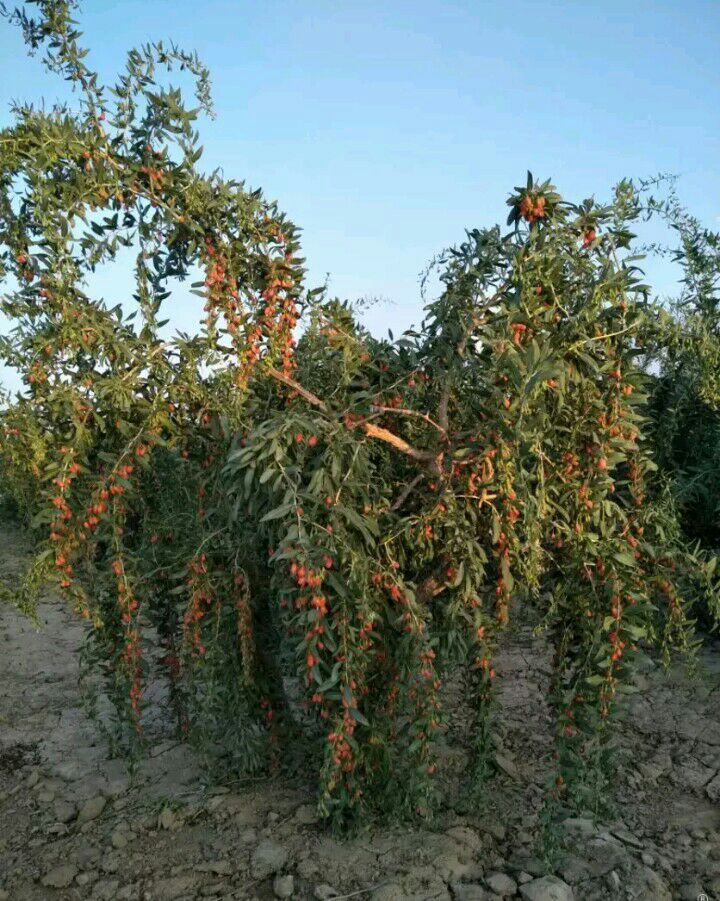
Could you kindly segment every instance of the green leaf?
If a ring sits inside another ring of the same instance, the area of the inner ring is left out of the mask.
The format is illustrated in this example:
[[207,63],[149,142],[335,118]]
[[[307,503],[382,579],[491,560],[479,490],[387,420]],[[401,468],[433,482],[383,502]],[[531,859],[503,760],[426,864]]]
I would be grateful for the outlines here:
[[356,708],[350,708],[349,712],[352,718],[362,725],[370,727],[370,724],[366,717]]
[[290,504],[284,504],[277,507],[267,513],[260,519],[260,523],[270,522],[284,517],[294,509],[294,505]]

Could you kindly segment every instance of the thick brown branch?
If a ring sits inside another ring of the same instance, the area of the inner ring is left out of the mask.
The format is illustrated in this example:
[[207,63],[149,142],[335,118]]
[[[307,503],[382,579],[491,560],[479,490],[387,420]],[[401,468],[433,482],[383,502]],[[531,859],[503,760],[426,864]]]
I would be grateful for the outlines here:
[[267,372],[274,378],[287,386],[304,398],[310,403],[323,411],[327,411],[327,406],[321,399],[305,388],[296,381],[290,377],[273,367],[268,367]]
[[401,493],[391,506],[389,511],[395,512],[401,508],[419,482],[422,480],[423,476],[419,474],[409,482]]
[[415,448],[403,439],[386,429],[365,421],[358,423],[363,431],[370,437],[374,437],[391,445],[408,456],[416,460],[427,464],[434,463],[434,471],[439,470],[439,462],[443,456],[430,451],[419,450]]
[[[391,445],[404,454],[424,464],[435,474],[439,474],[441,470],[442,455],[429,451],[418,450],[403,439],[386,429],[365,421],[359,421],[358,426],[370,437],[375,438]],[[284,384],[317,408],[327,412],[327,405],[321,399],[301,385],[295,380],[273,367],[268,367],[267,371],[270,376]]]
[[428,414],[413,410],[404,408],[399,408],[377,405],[373,405],[371,408],[373,412],[378,412],[402,415],[416,417],[421,419],[439,431],[444,434],[446,430],[433,420]]

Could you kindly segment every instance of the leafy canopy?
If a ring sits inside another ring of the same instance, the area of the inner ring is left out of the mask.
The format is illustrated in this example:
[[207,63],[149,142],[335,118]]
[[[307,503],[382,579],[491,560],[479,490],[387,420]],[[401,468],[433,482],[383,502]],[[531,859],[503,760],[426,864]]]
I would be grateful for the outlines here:
[[[218,173],[203,174],[196,119],[210,108],[207,73],[195,56],[156,43],[130,53],[125,71],[109,89],[89,70],[69,2],[38,0],[36,18],[12,12],[31,49],[46,48],[46,64],[78,89],[75,107],[15,107],[13,124],[0,133],[0,269],[3,311],[14,324],[1,346],[3,359],[22,373],[26,389],[2,411],[2,487],[37,536],[37,557],[17,595],[28,611],[42,582],[56,582],[89,624],[86,664],[100,675],[117,714],[106,724],[115,738],[140,743],[150,725],[148,681],[162,679],[177,726],[221,773],[251,773],[300,764],[316,778],[320,812],[342,828],[379,809],[427,817],[436,802],[437,749],[448,682],[461,684],[470,715],[468,788],[480,793],[489,770],[491,717],[497,680],[493,657],[499,634],[531,613],[555,641],[556,769],[549,804],[597,804],[608,793],[603,768],[611,715],[644,645],[691,647],[693,605],[712,601],[712,563],[684,544],[674,507],[658,487],[649,447],[647,377],[639,363],[657,330],[633,249],[632,223],[641,212],[633,185],[622,182],[609,204],[567,202],[550,183],[529,179],[508,199],[510,229],[474,229],[436,261],[441,286],[420,327],[396,340],[377,340],[360,325],[352,306],[306,287],[297,229],[273,202]],[[134,310],[130,315],[92,295],[93,273],[127,259],[134,255]],[[190,278],[205,314],[195,334],[163,338],[164,314]],[[160,74],[176,67],[194,77],[199,107],[191,110]]]

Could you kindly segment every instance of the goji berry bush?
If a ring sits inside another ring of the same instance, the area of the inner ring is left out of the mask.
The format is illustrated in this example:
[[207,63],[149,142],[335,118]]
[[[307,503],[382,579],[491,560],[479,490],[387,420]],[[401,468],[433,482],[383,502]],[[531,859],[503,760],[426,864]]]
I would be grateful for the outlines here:
[[[684,539],[675,502],[654,470],[645,361],[663,333],[633,252],[633,224],[645,209],[632,183],[620,183],[608,204],[566,202],[551,184],[529,178],[510,195],[507,228],[473,229],[435,262],[440,288],[419,327],[394,340],[368,334],[353,306],[306,287],[297,227],[259,192],[201,169],[196,118],[210,109],[207,72],[195,56],[157,44],[129,53],[126,72],[108,89],[88,67],[69,1],[38,0],[36,17],[14,12],[31,50],[45,48],[47,65],[78,89],[75,107],[16,107],[13,124],[0,133],[0,272],[5,290],[1,308],[14,327],[2,341],[3,360],[23,374],[25,388],[2,412],[1,489],[37,537],[37,558],[14,597],[31,612],[39,586],[54,581],[90,625],[86,658],[115,705],[114,737],[141,744],[150,714],[146,686],[161,679],[178,728],[224,774],[256,774],[287,765],[313,772],[321,813],[342,829],[379,810],[425,818],[437,803],[435,742],[443,719],[443,681],[458,677],[474,713],[467,737],[475,752],[467,790],[480,794],[486,781],[497,684],[493,649],[522,606],[535,608],[555,643],[553,694],[558,739],[550,805],[595,804],[603,792],[612,717],[638,656],[650,645],[690,650],[696,612],[717,614],[713,559]],[[130,259],[131,313],[94,295],[94,274]],[[164,316],[191,282],[200,310],[197,332],[167,339]],[[195,78],[198,108],[191,111],[161,73],[176,68]]]

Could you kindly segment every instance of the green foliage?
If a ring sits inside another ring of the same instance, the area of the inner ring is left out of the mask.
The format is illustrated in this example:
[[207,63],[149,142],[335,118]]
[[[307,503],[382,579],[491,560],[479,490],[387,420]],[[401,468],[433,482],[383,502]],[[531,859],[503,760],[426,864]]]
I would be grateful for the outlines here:
[[[483,791],[495,693],[494,647],[521,604],[535,607],[556,644],[553,702],[557,711],[557,804],[598,803],[611,714],[641,646],[691,647],[693,611],[713,595],[712,566],[685,546],[673,504],[659,488],[649,446],[647,377],[639,363],[658,330],[632,250],[631,224],[641,208],[627,184],[608,205],[565,202],[549,182],[529,181],[510,198],[512,231],[474,230],[436,261],[442,288],[420,327],[396,340],[376,340],[358,323],[351,306],[305,288],[296,228],[258,192],[199,170],[199,136],[177,89],[161,87],[156,70],[176,64],[194,74],[202,106],[208,108],[207,74],[195,58],[157,45],[130,54],[127,72],[109,92],[86,66],[67,3],[40,0],[38,21],[16,14],[31,47],[48,44],[50,67],[76,83],[78,109],[15,109],[15,123],[0,134],[0,263],[5,286],[1,309],[16,324],[1,353],[25,377],[26,391],[2,412],[1,478],[38,537],[38,554],[24,597],[44,579],[57,582],[92,627],[86,656],[116,708],[115,735],[137,743],[151,723],[147,682],[161,680],[177,727],[222,774],[253,774],[300,763],[316,779],[320,812],[341,829],[379,811],[429,817],[436,802],[436,743],[443,717],[443,680],[460,671],[473,710],[471,792]],[[135,311],[129,316],[90,296],[90,275],[135,250]],[[204,274],[193,286],[207,313],[196,335],[162,339],[161,311],[183,280]],[[307,326],[295,344],[300,315]]]
[[[673,240],[669,245],[655,245],[650,249],[679,265],[682,270],[681,290],[678,297],[659,308],[652,338],[660,371],[653,382],[650,409],[653,422],[652,439],[658,464],[672,482],[684,529],[688,535],[712,549],[720,547],[720,235],[706,228],[683,208],[676,197],[673,180],[657,179],[644,185],[639,195],[646,215],[662,219],[669,227]],[[664,193],[657,197],[649,191],[663,187]]]

